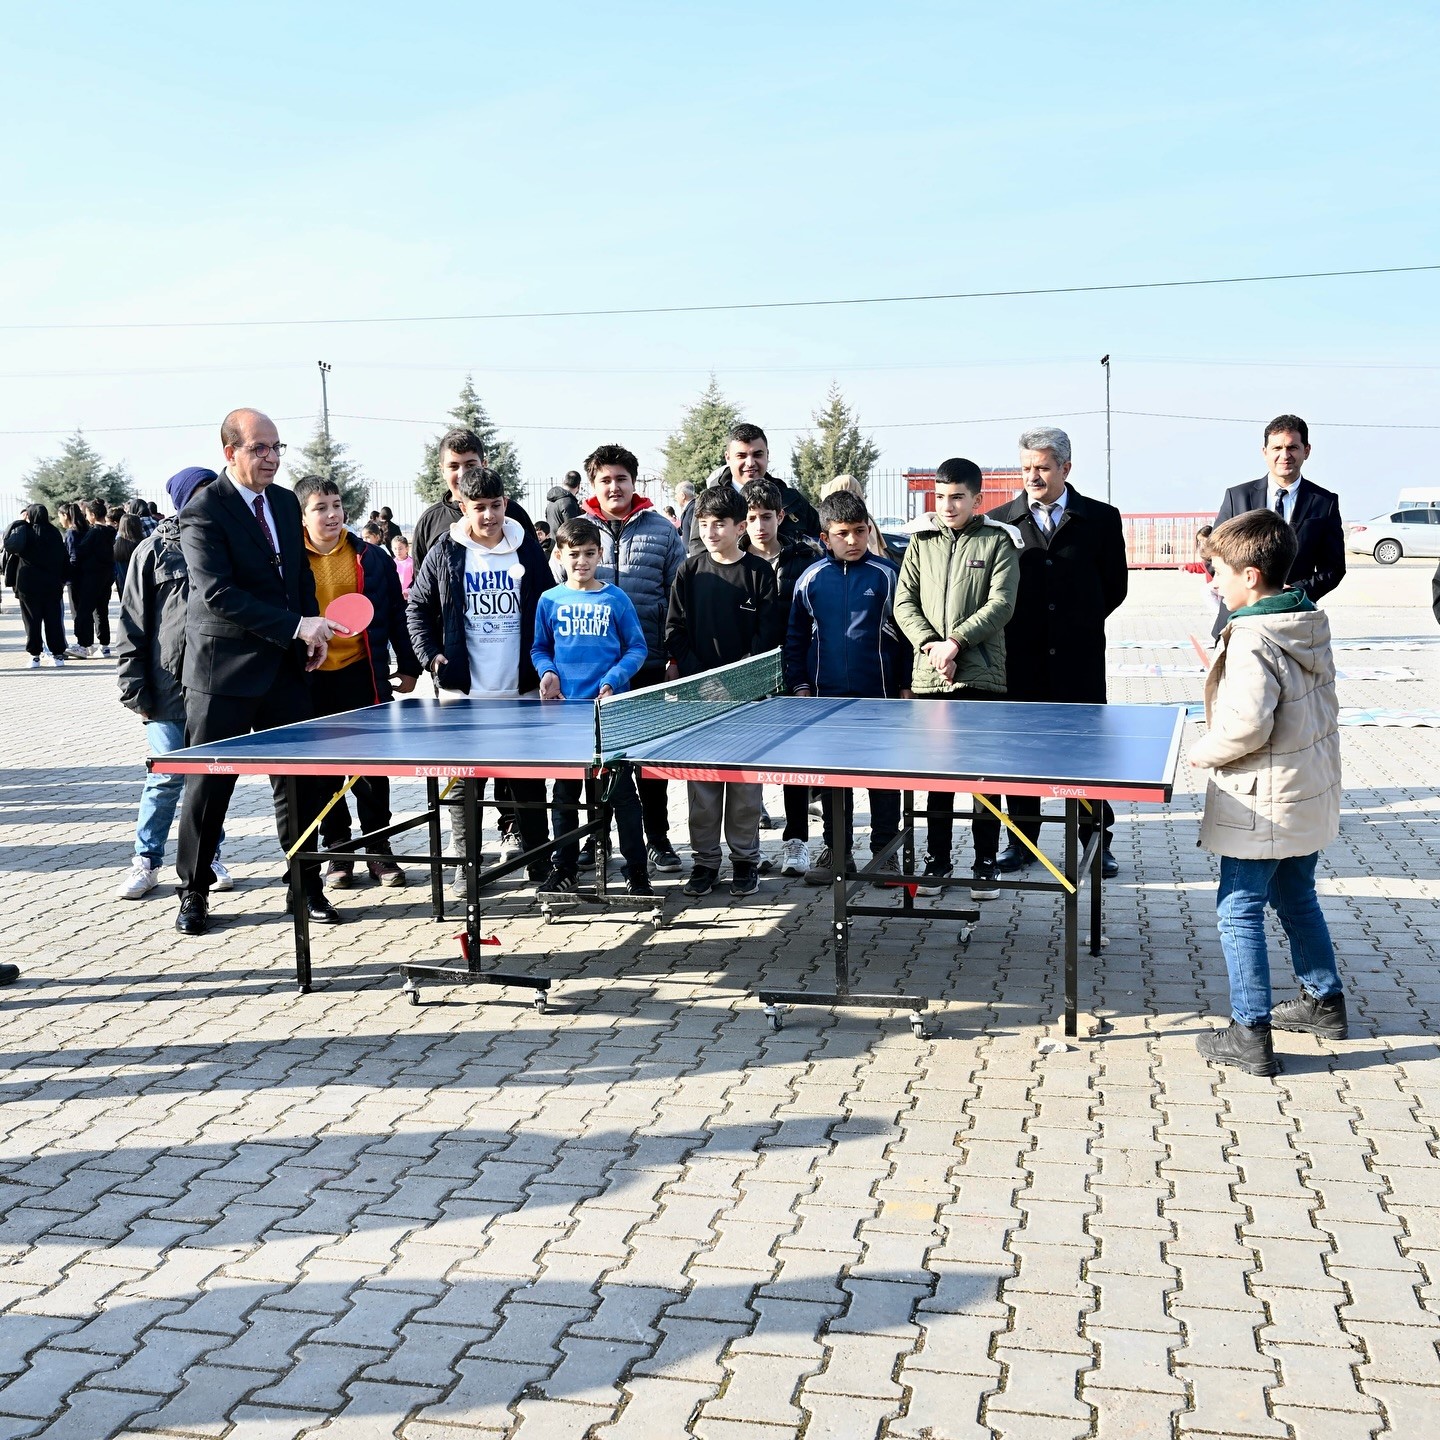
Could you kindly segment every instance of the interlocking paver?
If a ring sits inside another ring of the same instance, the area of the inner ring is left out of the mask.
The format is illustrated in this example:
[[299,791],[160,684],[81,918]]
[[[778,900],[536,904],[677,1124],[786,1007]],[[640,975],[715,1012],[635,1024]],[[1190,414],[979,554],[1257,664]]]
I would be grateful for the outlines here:
[[[511,955],[564,976],[549,1016],[475,990],[413,1010],[399,1002],[387,966],[418,953],[452,951],[420,888],[341,897],[366,925],[314,938],[319,987],[293,996],[265,785],[242,783],[229,822],[239,889],[216,902],[222,928],[203,943],[174,938],[164,895],[121,907],[108,894],[128,855],[139,783],[138,730],[117,728],[112,675],[77,664],[58,676],[5,675],[0,707],[43,693],[49,725],[0,727],[0,820],[7,852],[46,922],[0,941],[27,976],[0,999],[0,1192],[0,1306],[0,1368],[14,1373],[0,1407],[0,1436],[180,1433],[252,1440],[390,1435],[416,1440],[596,1433],[608,1440],[780,1440],[793,1435],[985,1436],[1182,1435],[1347,1440],[1388,1419],[1391,1434],[1423,1435],[1440,1390],[1440,1209],[1433,1190],[1440,1097],[1437,801],[1415,778],[1437,756],[1435,731],[1345,730],[1345,829],[1321,862],[1321,885],[1352,999],[1352,1041],[1280,1036],[1285,1071],[1275,1083],[1214,1072],[1193,1051],[1193,1031],[1226,1008],[1213,919],[1214,859],[1195,849],[1194,775],[1185,768],[1173,807],[1121,807],[1103,962],[1082,961],[1082,997],[1112,1028],[1063,1053],[1036,1055],[1057,1011],[1056,906],[1046,898],[995,901],[958,962],[939,926],[856,923],[870,978],[943,995],[944,1035],[920,1047],[889,1016],[806,1012],[772,1036],[746,996],[765,975],[823,977],[828,896],[770,879],[754,908],[698,907],[655,933],[611,921],[542,926],[515,884],[497,886],[491,922]],[[1176,576],[1138,574],[1113,636],[1170,639],[1194,626]],[[1326,605],[1341,636],[1411,624],[1403,607],[1348,599],[1376,586],[1407,595],[1414,570],[1351,576]],[[108,764],[78,774],[50,757],[99,733],[117,736]],[[1192,698],[1192,680],[1117,679],[1125,698]],[[1440,686],[1440,647],[1406,657],[1424,677],[1399,704]],[[13,668],[14,616],[0,610],[0,672]],[[395,782],[397,813],[416,804],[416,786]],[[779,1393],[742,1378],[771,1366]],[[1360,683],[1341,703],[1380,703]]]

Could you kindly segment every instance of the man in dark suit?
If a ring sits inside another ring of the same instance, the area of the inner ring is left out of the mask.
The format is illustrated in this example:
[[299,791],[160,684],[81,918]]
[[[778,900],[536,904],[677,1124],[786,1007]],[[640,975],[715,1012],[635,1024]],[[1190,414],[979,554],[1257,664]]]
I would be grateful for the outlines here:
[[[184,674],[187,745],[198,745],[309,718],[306,670],[322,663],[335,627],[318,615],[313,576],[305,554],[299,506],[290,491],[273,486],[284,449],[272,420],[256,410],[232,410],[220,427],[227,468],[192,499],[179,516],[180,541],[190,577]],[[175,928],[188,936],[203,934],[208,927],[208,893],[214,879],[211,866],[236,777],[193,774],[186,779],[177,858],[181,902]],[[300,781],[300,816],[290,815],[283,778],[272,779],[277,826],[282,846],[288,849],[320,808],[314,780]],[[341,918],[324,897],[318,863],[304,872],[309,917],[323,923],[337,923]]]
[[[1301,469],[1311,454],[1306,421],[1296,415],[1280,415],[1266,426],[1262,447],[1268,476],[1227,489],[1215,521],[1216,526],[1238,515],[1260,509],[1270,509],[1281,515],[1295,531],[1299,549],[1287,580],[1288,586],[1302,590],[1314,603],[1338,586],[1346,572],[1346,552],[1338,496],[1303,477]],[[1217,640],[1228,622],[1229,613],[1222,604],[1211,635]]]
[[[1023,542],[1016,608],[1006,628],[1007,699],[1033,702],[1102,704],[1106,702],[1106,619],[1126,599],[1129,575],[1120,511],[1080,493],[1067,482],[1072,467],[1070,439],[1063,431],[1048,427],[1027,431],[1019,438],[1023,494],[985,517],[1014,527]],[[1032,841],[1039,835],[1039,797],[1013,796],[1007,798],[1010,817]],[[1110,804],[1103,803],[1103,874],[1109,879],[1119,872],[1111,847],[1114,817]],[[1031,852],[1013,841],[996,862],[1001,872],[1019,871],[1034,861]]]

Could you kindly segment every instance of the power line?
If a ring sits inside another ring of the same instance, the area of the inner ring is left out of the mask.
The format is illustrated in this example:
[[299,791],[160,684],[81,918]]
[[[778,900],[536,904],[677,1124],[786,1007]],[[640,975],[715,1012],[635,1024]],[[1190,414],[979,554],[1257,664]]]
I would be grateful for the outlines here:
[[1440,270],[1440,263],[1416,265],[1102,284],[796,300],[738,302],[540,311],[498,312],[440,315],[377,316],[289,319],[119,322],[11,323],[0,325],[0,331],[107,331],[221,329],[413,324],[583,318],[603,318],[846,307],[984,299],[1037,297],[1205,287],[1431,272]]
[[[1161,418],[1218,423],[1229,423],[1251,425],[1264,425],[1267,421],[1254,417],[1229,417],[1130,410],[1115,410],[1114,414],[1146,418]],[[1310,420],[1310,426],[1316,428],[1362,428],[1369,429],[1431,431],[1440,430],[1440,424],[1420,424],[1385,422],[1355,422]]]

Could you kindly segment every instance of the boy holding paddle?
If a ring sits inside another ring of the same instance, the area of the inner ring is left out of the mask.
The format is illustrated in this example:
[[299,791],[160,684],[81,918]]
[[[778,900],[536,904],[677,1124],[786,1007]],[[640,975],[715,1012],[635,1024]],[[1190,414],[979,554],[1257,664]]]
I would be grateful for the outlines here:
[[[313,715],[338,714],[391,699],[390,650],[393,646],[399,674],[395,686],[403,694],[414,689],[420,670],[406,627],[405,605],[394,560],[383,547],[354,537],[344,527],[344,506],[337,482],[312,475],[298,480],[293,489],[301,508],[306,552],[321,613],[353,633],[336,633],[320,666],[308,674]],[[354,786],[362,835],[383,829],[391,823],[388,777],[359,777]],[[321,820],[320,835],[327,848],[351,839],[351,818],[346,800],[342,797]],[[367,862],[374,881],[388,887],[405,886],[405,874],[393,859]],[[342,858],[329,861],[324,882],[333,889],[347,888],[353,883],[354,861]],[[366,845],[375,852],[389,853],[389,840]]]

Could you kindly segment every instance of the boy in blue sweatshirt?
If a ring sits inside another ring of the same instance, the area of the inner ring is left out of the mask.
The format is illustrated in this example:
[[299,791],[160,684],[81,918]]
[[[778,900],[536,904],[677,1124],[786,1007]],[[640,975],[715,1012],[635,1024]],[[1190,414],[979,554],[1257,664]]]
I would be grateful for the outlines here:
[[[567,582],[543,593],[538,602],[531,655],[542,701],[586,701],[626,691],[649,653],[637,612],[625,591],[596,578],[602,554],[600,531],[590,519],[574,518],[561,525],[555,537],[554,557],[565,566]],[[623,767],[617,775],[612,800],[630,895],[651,896],[641,808],[631,775]],[[541,895],[573,893],[579,861],[579,841],[571,840],[553,850],[551,875],[537,890]],[[577,827],[581,780],[556,780],[551,813],[556,837]]]
[[[826,556],[808,567],[796,582],[784,650],[784,678],[793,695],[835,697],[910,698],[911,650],[892,614],[900,570],[888,558],[869,553],[870,519],[863,499],[841,490],[825,498],[818,507]],[[872,854],[880,851],[900,832],[900,791],[873,788],[870,792]],[[828,801],[823,808],[824,847],[815,865],[805,874],[806,884],[827,885],[833,881],[833,811]],[[853,790],[844,791],[847,857],[853,854]]]

